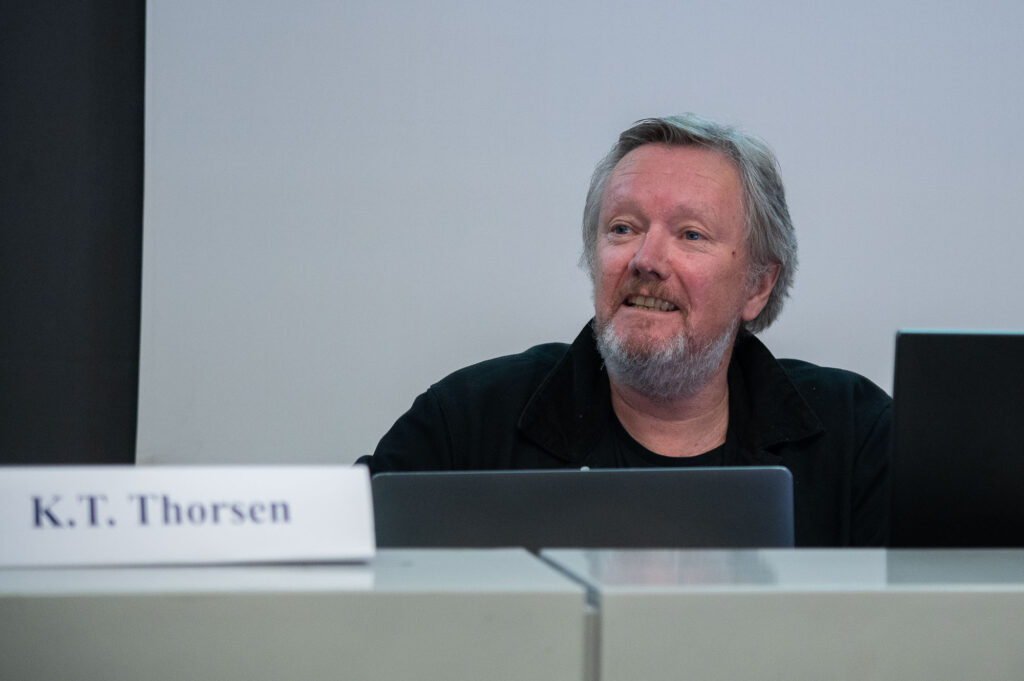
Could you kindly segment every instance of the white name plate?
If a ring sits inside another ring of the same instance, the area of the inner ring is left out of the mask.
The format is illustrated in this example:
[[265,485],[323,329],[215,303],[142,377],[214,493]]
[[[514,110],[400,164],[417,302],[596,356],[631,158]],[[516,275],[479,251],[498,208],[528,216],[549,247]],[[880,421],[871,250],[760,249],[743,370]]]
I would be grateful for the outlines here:
[[188,467],[70,466],[0,468],[0,566],[164,565],[269,562],[363,561],[372,558],[376,547],[368,470],[362,466],[195,466]]

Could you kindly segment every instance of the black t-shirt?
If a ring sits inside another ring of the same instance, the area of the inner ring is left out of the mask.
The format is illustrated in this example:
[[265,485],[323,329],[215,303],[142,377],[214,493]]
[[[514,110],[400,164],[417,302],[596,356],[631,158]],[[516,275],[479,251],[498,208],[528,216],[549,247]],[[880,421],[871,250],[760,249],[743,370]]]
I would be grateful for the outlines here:
[[726,463],[724,455],[731,433],[731,429],[727,436],[726,443],[704,453],[688,457],[673,457],[660,455],[646,448],[630,436],[617,417],[613,417],[611,425],[613,432],[615,466],[625,468],[658,467],[697,467],[722,466]]

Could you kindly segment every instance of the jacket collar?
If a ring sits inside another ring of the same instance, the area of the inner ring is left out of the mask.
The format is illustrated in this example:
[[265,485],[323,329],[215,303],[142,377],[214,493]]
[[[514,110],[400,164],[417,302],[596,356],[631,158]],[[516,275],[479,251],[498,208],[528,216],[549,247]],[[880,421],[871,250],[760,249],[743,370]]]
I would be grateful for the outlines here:
[[740,463],[778,464],[782,459],[774,452],[782,445],[816,436],[825,431],[821,421],[798,390],[783,367],[760,340],[745,330],[741,330],[735,343],[729,369],[730,403],[730,430],[735,433],[738,450],[734,453]]
[[525,436],[555,456],[570,462],[581,462],[602,436],[612,414],[609,383],[602,359],[597,349],[591,320],[551,370],[529,400],[520,417],[518,426]]
[[[608,377],[597,349],[591,319],[534,392],[520,416],[518,427],[525,436],[555,456],[571,463],[581,463],[604,435],[612,415]],[[797,390],[781,365],[758,339],[745,331],[741,331],[733,350],[728,377],[730,388],[730,434],[736,447],[727,457],[727,463],[778,463],[779,457],[771,451],[783,444],[815,436],[824,430],[820,420]]]

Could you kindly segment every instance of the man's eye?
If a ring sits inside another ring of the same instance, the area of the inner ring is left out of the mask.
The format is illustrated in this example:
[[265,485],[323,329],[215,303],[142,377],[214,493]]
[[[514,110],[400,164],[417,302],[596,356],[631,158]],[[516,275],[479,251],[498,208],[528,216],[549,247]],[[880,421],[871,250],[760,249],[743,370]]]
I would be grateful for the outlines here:
[[684,233],[684,239],[692,241],[700,240],[702,237],[700,233],[693,230],[686,230]]
[[618,235],[625,235],[629,233],[630,229],[628,225],[623,224],[615,224],[611,226],[611,233]]

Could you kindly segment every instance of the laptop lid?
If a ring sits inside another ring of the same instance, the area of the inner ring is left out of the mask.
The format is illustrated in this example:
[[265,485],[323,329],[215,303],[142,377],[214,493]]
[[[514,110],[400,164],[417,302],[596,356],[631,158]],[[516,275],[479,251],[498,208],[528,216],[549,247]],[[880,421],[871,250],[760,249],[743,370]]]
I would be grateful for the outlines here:
[[727,548],[792,547],[794,541],[792,476],[783,467],[735,467],[721,468],[421,472],[377,474],[372,481],[377,543],[379,547],[497,547],[520,546],[533,550],[543,548]]
[[1024,334],[963,332],[903,331],[897,335],[894,378],[893,495],[891,518],[891,545],[895,547],[997,547],[1024,546]]

